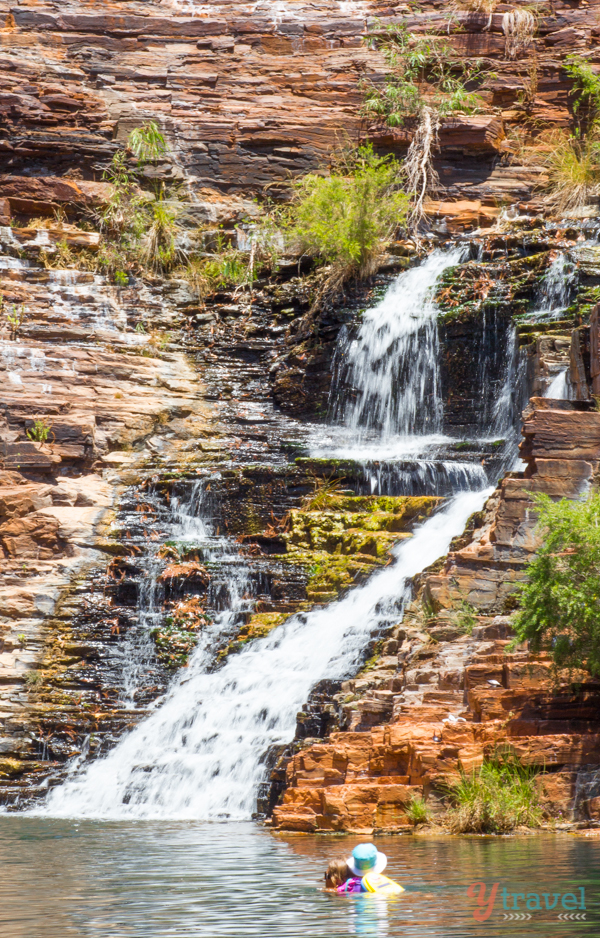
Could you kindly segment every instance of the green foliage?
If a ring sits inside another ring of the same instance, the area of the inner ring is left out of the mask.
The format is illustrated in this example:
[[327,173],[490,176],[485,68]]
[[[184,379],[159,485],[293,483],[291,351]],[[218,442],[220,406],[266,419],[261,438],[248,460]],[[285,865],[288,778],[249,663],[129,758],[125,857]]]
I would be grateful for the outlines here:
[[173,206],[167,205],[163,200],[158,200],[147,209],[147,216],[150,224],[144,236],[140,255],[142,262],[146,268],[156,273],[164,273],[172,269],[177,258],[176,238],[180,229],[177,223],[177,209]]
[[595,73],[588,61],[578,56],[568,56],[563,66],[568,75],[574,80],[573,92],[575,96],[573,109],[576,114],[583,108],[587,110],[588,123],[591,127],[600,117],[600,74]]
[[385,245],[406,216],[407,196],[401,191],[398,163],[391,157],[378,157],[370,145],[342,155],[327,177],[313,172],[296,181],[289,233],[303,251],[333,265],[341,280],[351,276],[364,277],[372,273]]
[[423,797],[418,795],[412,795],[405,807],[405,812],[408,819],[414,826],[428,823],[431,817],[429,809]]
[[543,543],[527,569],[528,581],[520,592],[520,608],[514,624],[517,641],[529,640],[531,651],[550,650],[556,667],[572,670],[586,670],[593,676],[600,676],[600,493],[593,491],[586,500],[571,501],[566,499],[554,502],[546,495],[537,494],[534,499],[539,516],[538,527],[544,534]]
[[6,317],[9,328],[11,340],[15,340],[17,337],[25,317],[25,305],[18,307],[14,304],[10,307],[7,307],[6,313]]
[[28,437],[31,441],[42,442],[46,442],[52,430],[52,425],[47,423],[44,418],[36,418],[33,423],[32,427],[26,431]]
[[467,89],[467,84],[480,82],[483,68],[478,60],[469,61],[457,55],[450,43],[440,37],[411,33],[405,23],[388,25],[383,31],[378,23],[368,39],[369,45],[383,51],[390,69],[382,87],[371,82],[363,83],[365,95],[362,111],[366,116],[382,118],[390,126],[403,126],[407,119],[420,117],[426,107],[430,108],[440,117],[458,112],[470,114],[481,109],[483,101],[475,92]]
[[137,160],[139,165],[143,165],[147,162],[152,161],[156,161],[165,155],[167,149],[165,139],[163,135],[160,131],[156,122],[150,121],[149,123],[140,128],[134,129],[128,136],[128,145],[134,154]]
[[117,286],[127,286],[129,282],[129,278],[126,272],[117,269],[114,273],[114,279]]
[[474,628],[478,623],[473,606],[463,599],[460,601],[458,614],[457,617],[457,624],[465,633],[471,635]]
[[524,826],[532,828],[539,827],[542,821],[543,813],[539,803],[539,796],[535,781],[538,769],[522,765],[515,756],[501,755],[484,762],[480,769],[470,775],[462,774],[460,781],[445,788],[445,793],[452,804],[446,815],[446,822],[452,833],[507,833],[518,827]]

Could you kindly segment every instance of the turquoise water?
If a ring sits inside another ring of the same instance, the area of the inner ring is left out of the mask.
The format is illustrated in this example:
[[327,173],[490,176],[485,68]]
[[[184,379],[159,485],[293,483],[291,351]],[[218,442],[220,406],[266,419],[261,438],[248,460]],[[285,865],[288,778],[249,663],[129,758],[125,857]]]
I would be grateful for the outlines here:
[[[162,938],[200,936],[222,938],[345,938],[349,936],[440,938],[480,936],[566,936],[600,935],[600,841],[563,834],[508,838],[377,837],[377,846],[389,855],[389,872],[408,888],[399,901],[341,898],[320,892],[322,874],[328,859],[347,855],[358,838],[330,836],[275,835],[253,824],[198,824],[183,822],[101,822],[53,820],[3,815],[0,819],[0,936],[6,938]],[[498,883],[514,894],[585,892],[587,922],[559,922],[558,910],[534,912],[527,922],[505,921],[499,893],[489,919],[481,924],[473,919],[474,900],[467,897],[470,882]]]

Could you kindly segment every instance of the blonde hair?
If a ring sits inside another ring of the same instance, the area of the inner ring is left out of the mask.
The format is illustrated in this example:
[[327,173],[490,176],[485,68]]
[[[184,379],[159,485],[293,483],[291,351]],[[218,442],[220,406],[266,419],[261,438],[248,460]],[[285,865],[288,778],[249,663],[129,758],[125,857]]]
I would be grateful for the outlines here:
[[352,876],[351,872],[347,864],[344,860],[332,860],[328,865],[325,875],[325,889],[335,888],[342,884]]

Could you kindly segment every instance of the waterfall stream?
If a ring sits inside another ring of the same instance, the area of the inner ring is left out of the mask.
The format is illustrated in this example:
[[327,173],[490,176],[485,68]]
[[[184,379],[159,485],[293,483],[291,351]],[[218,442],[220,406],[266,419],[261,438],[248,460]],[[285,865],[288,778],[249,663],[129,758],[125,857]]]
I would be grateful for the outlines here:
[[[49,816],[222,819],[248,819],[255,809],[257,789],[264,776],[263,757],[271,745],[289,742],[294,734],[296,716],[317,681],[342,678],[356,671],[368,640],[388,623],[398,621],[410,592],[409,580],[447,551],[451,538],[462,531],[469,516],[481,507],[491,489],[482,467],[470,464],[468,472],[445,470],[451,487],[460,492],[416,530],[414,537],[393,549],[394,562],[336,603],[293,616],[267,636],[246,646],[216,671],[210,670],[215,658],[210,649],[224,621],[218,621],[204,632],[188,668],[179,676],[151,714],[102,759],[74,769],[63,785],[51,791],[41,811]],[[439,352],[432,289],[444,270],[460,261],[463,250],[436,251],[419,267],[400,275],[376,307],[366,313],[355,340],[341,336],[333,413],[339,423],[325,448],[369,452],[372,459],[391,449],[399,469],[410,458],[435,491],[443,479],[439,464],[427,459],[427,448],[441,438],[442,401],[439,389]],[[206,560],[224,555],[226,540],[208,536],[200,517],[198,532],[203,535]],[[229,589],[228,616],[236,616],[248,600],[243,586]],[[514,395],[502,394],[494,418],[495,426],[506,428]],[[391,479],[381,476],[372,485],[385,492]],[[188,505],[186,518],[195,513]],[[202,514],[201,502],[194,511]]]

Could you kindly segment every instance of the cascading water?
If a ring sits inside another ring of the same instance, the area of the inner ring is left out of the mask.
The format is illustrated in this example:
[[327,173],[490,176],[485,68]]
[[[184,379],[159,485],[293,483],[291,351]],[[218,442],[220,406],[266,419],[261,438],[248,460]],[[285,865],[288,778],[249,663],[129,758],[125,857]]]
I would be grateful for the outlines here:
[[[437,308],[433,300],[433,287],[446,269],[459,263],[465,250],[458,248],[451,251],[435,250],[423,264],[398,277],[379,304],[365,313],[358,335],[340,350],[336,367],[337,388],[333,404],[333,419],[344,423],[351,435],[352,443],[376,433],[380,441],[391,437],[426,432],[435,433],[441,430],[442,408],[438,360]],[[338,393],[345,388],[352,388],[351,397]]]
[[[463,481],[468,490],[457,496],[394,550],[395,561],[337,603],[292,617],[265,638],[248,645],[214,672],[214,645],[227,616],[235,618],[249,603],[242,576],[237,587],[230,588],[227,611],[203,633],[189,667],[150,716],[118,744],[105,758],[75,769],[62,787],[52,790],[42,811],[50,815],[99,817],[248,818],[255,808],[257,789],[264,776],[263,757],[269,748],[293,738],[296,715],[316,681],[342,678],[355,672],[368,641],[400,617],[409,592],[409,579],[446,552],[452,537],[462,530],[469,515],[481,507],[488,491],[485,473],[481,470]],[[337,398],[343,423],[337,439],[351,450],[366,432],[373,454],[401,440],[404,453],[421,454],[441,423],[436,315],[430,294],[442,270],[459,262],[463,251],[435,252],[422,266],[399,277],[382,302],[368,313],[340,371],[340,384],[350,379],[358,393],[352,401]],[[205,545],[205,552],[225,549],[213,539],[213,546]],[[436,485],[436,468],[431,468],[432,485]],[[240,575],[232,569],[232,582]]]
[[562,400],[566,400],[570,399],[570,389],[568,381],[568,369],[564,368],[555,376],[544,393],[544,397],[552,399]]
[[539,288],[538,305],[536,309],[530,313],[529,319],[558,319],[568,305],[575,276],[575,266],[565,253],[559,252],[548,268]]
[[289,741],[294,732],[296,714],[314,683],[324,678],[344,676],[357,667],[362,651],[372,632],[391,616],[399,617],[407,593],[406,582],[447,550],[451,537],[461,530],[470,514],[480,507],[485,493],[477,492],[460,495],[448,508],[425,523],[411,540],[395,550],[396,561],[338,603],[306,615],[296,615],[268,637],[247,647],[217,672],[207,674],[212,634],[207,633],[186,675],[177,682],[162,705],[109,754],[50,794],[45,811],[52,815],[99,817],[248,818],[255,808],[257,788],[263,774],[261,757],[271,745]]

